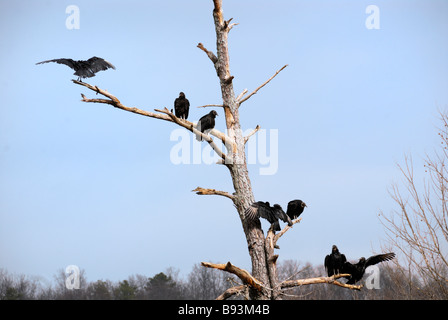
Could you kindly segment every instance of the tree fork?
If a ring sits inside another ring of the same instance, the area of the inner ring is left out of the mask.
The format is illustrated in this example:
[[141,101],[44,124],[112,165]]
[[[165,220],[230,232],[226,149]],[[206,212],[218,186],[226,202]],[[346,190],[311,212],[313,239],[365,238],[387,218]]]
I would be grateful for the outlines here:
[[[235,191],[234,196],[234,202],[240,217],[245,234],[252,263],[252,275],[262,283],[268,285],[271,283],[267,269],[266,263],[267,259],[264,244],[264,236],[261,227],[260,221],[246,221],[244,211],[249,205],[255,201],[252,190],[245,157],[245,140],[243,136],[239,120],[239,104],[235,96],[233,85],[233,77],[230,72],[228,42],[228,33],[234,24],[229,25],[229,21],[224,20],[222,8],[222,0],[213,0],[214,6],[213,13],[216,35],[216,45],[217,53],[216,58],[201,44],[200,49],[204,51],[213,63],[219,78],[228,133],[236,148],[230,149],[227,156],[230,160],[225,163],[230,173]],[[263,288],[260,290],[249,289],[249,294],[251,299],[271,299],[270,290]]]

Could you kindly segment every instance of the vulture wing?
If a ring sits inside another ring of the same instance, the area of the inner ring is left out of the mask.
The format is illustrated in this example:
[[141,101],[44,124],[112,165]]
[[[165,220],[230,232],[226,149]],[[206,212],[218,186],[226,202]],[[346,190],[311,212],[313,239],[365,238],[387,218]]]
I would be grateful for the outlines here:
[[366,268],[369,266],[377,264],[381,262],[392,260],[395,256],[395,253],[385,253],[387,254],[382,254],[376,255],[369,257],[366,261]]
[[97,73],[97,72],[106,70],[110,68],[115,69],[115,66],[110,63],[107,61],[101,58],[95,57],[93,57],[87,60],[88,67],[93,73]]
[[276,204],[275,203],[273,210],[274,214],[276,218],[288,223],[289,226],[292,226],[293,224],[290,218],[283,210],[280,205]]
[[333,274],[334,265],[332,257],[329,255],[328,254],[325,258],[324,262],[324,266],[327,272],[328,276],[332,276]]
[[59,63],[57,64],[62,64],[66,65],[75,70],[77,66],[76,61],[75,61],[71,59],[62,58],[60,59],[56,59],[48,60],[36,63],[36,65],[45,63],[54,62]]

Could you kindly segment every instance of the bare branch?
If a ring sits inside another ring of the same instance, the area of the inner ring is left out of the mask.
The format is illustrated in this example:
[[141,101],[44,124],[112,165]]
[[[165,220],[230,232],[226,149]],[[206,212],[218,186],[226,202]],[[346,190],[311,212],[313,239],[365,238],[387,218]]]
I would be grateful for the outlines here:
[[227,29],[228,31],[228,32],[235,26],[239,24],[240,23],[233,23],[229,25]]
[[224,22],[224,24],[223,28],[226,29],[227,32],[231,32],[229,31],[234,27],[232,26],[238,25],[238,23],[234,23],[230,24],[230,23],[233,19],[234,18],[230,18],[230,19]]
[[81,101],[85,102],[100,103],[114,105],[114,102],[112,100],[106,99],[90,99],[86,98],[84,94],[81,94],[81,95],[83,99]]
[[[71,80],[76,84],[81,85],[110,99],[88,99],[82,94],[82,101],[86,102],[108,104],[120,109],[142,115],[167,121],[173,122],[202,137],[202,139],[208,142],[213,149],[225,162],[226,156],[214,142],[210,136],[199,131],[195,128],[195,124],[189,121],[177,118],[175,115],[166,108],[162,110],[158,109],[154,110],[160,113],[149,112],[136,108],[131,108],[127,107],[120,102],[118,98],[106,91],[97,87],[84,82],[82,82],[75,80]],[[221,140],[226,147],[233,145],[229,137],[216,129],[212,129],[210,133]]]
[[255,129],[245,137],[244,138],[244,143],[248,143],[247,142],[251,136],[255,134],[260,128],[260,127],[258,124]]
[[251,93],[248,96],[241,100],[239,102],[240,105],[244,102],[246,101],[254,95],[263,87],[267,84],[274,78],[284,69],[289,65],[285,65],[280,69],[272,76],[270,78],[257,88]]
[[[278,245],[277,247],[277,242],[279,238],[285,234],[288,230],[292,228],[292,226],[288,226],[288,224],[287,226],[277,234],[275,234],[274,229],[273,231],[272,227],[268,230],[266,238],[266,242],[269,246],[269,248],[274,249],[274,248],[279,249]],[[299,218],[292,221],[293,225],[300,222],[302,218]]]
[[84,96],[86,95],[81,94],[83,99],[80,101],[86,102],[99,103],[108,104],[120,109],[130,112],[145,116],[159,119],[172,122],[172,120],[169,116],[146,111],[136,108],[127,107],[122,104],[117,98],[108,92],[104,90],[100,89],[96,86],[93,86],[87,83],[75,80],[71,80],[76,84],[89,88],[91,90],[101,94],[109,98],[111,100],[103,99],[89,99]]
[[205,262],[201,262],[201,265],[205,267],[218,269],[221,270],[229,272],[234,274],[238,277],[246,284],[254,288],[259,291],[261,291],[263,286],[260,282],[256,279],[247,271],[234,266],[229,262],[225,264],[216,264]]
[[[290,226],[286,225],[285,228],[275,235],[273,239],[273,245],[275,246],[280,237],[282,237],[286,232],[292,228],[292,226]],[[292,221],[293,225],[301,222],[302,218],[299,218]]]
[[228,289],[223,293],[214,300],[225,300],[236,294],[238,294],[245,290],[246,289],[246,285],[238,285],[240,286],[235,286]]
[[217,195],[226,197],[232,200],[234,200],[234,196],[226,192],[213,189],[206,189],[199,187],[195,188],[197,189],[192,190],[192,192],[196,192],[196,194],[201,195]]
[[105,90],[103,90],[99,88],[96,86],[91,85],[85,82],[74,80],[71,81],[75,83],[76,84],[81,85],[86,87],[93,91],[94,91],[98,94],[99,93],[106,97],[110,99],[114,102],[118,104],[121,102],[116,98],[116,97]]
[[[199,131],[195,127],[191,122],[189,123],[178,118],[171,112],[166,108],[162,109],[164,110],[155,109],[155,111],[161,112],[166,114],[178,125],[183,127],[197,135],[201,136],[203,140],[207,141],[214,151],[224,160],[226,159],[226,156],[219,148],[214,142],[212,138],[208,135]],[[223,140],[223,141],[225,145],[225,140]]]
[[207,105],[199,106],[196,108],[200,108],[213,107],[225,107],[222,105],[213,104],[209,104]]
[[304,267],[296,272],[292,274],[286,279],[285,280],[285,281],[289,280],[293,278],[300,273],[305,271],[311,268],[311,265],[308,265]]
[[244,89],[243,92],[242,92],[237,96],[236,100],[240,100],[248,91],[248,89]]
[[214,53],[210,51],[209,51],[204,47],[202,43],[198,43],[197,47],[206,53],[207,55],[214,64],[218,61],[218,59]]
[[350,274],[337,274],[339,275],[334,275],[330,277],[320,277],[304,279],[292,280],[283,281],[280,285],[282,289],[290,288],[299,286],[324,283],[333,284],[342,287],[354,290],[360,290],[364,286],[362,285],[351,285],[342,283],[335,280],[339,278],[344,277],[350,276]]

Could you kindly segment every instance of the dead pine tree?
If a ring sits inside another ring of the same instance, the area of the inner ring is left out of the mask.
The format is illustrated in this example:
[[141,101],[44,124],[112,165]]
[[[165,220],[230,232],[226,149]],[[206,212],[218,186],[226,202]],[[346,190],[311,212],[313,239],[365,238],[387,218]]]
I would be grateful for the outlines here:
[[[205,52],[215,68],[220,84],[222,96],[222,105],[207,105],[201,107],[219,107],[224,110],[227,134],[223,133],[216,129],[210,131],[210,136],[199,131],[192,122],[178,118],[166,108],[162,109],[156,109],[152,112],[125,106],[115,96],[104,90],[84,82],[71,80],[76,84],[86,87],[106,98],[89,99],[82,95],[84,102],[108,104],[117,108],[145,116],[171,122],[184,128],[199,136],[210,145],[220,158],[219,164],[227,167],[233,182],[234,192],[228,192],[207,188],[198,187],[193,191],[200,195],[215,195],[227,197],[232,201],[238,212],[246,238],[248,250],[252,264],[252,273],[234,266],[229,262],[225,264],[214,264],[203,262],[203,266],[218,269],[235,274],[241,280],[242,284],[229,289],[217,299],[225,299],[235,294],[247,291],[249,299],[259,300],[274,299],[281,299],[284,290],[292,287],[317,283],[332,283],[343,287],[360,290],[361,286],[346,285],[335,280],[341,276],[293,280],[288,280],[280,283],[277,274],[276,263],[278,256],[274,252],[278,239],[290,229],[288,226],[277,234],[269,230],[265,238],[259,219],[245,220],[244,210],[255,201],[252,189],[246,162],[245,145],[249,138],[259,130],[259,125],[248,136],[243,136],[240,121],[239,109],[242,104],[249,99],[281,72],[287,65],[283,66],[272,76],[249,94],[247,89],[236,97],[233,86],[234,77],[230,71],[228,41],[228,34],[236,24],[224,19],[222,7],[222,0],[213,0],[214,7],[213,16],[216,34],[216,54],[208,50],[201,42],[196,47]],[[217,145],[211,136],[221,140],[225,151]],[[300,222],[297,218],[294,223]]]

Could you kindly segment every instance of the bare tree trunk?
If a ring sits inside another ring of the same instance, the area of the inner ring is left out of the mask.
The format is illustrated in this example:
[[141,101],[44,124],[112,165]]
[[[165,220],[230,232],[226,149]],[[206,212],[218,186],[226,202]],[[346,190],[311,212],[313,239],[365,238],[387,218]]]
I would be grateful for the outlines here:
[[[245,140],[242,134],[239,118],[239,108],[240,104],[236,99],[233,86],[233,77],[230,72],[228,42],[228,34],[233,25],[230,24],[231,19],[227,21],[224,20],[222,8],[222,0],[214,0],[214,7],[213,14],[216,32],[217,58],[214,62],[215,68],[220,81],[224,112],[225,110],[226,125],[229,136],[235,147],[229,147],[226,165],[230,172],[235,192],[234,202],[239,214],[246,237],[248,248],[252,263],[252,275],[263,283],[270,285],[270,288],[277,286],[277,282],[273,276],[268,272],[267,261],[268,254],[265,250],[265,241],[263,232],[259,221],[245,221],[244,210],[248,207],[255,201],[247,168],[245,149]],[[256,290],[250,290],[250,299],[272,299],[270,290],[266,289],[260,291]]]

